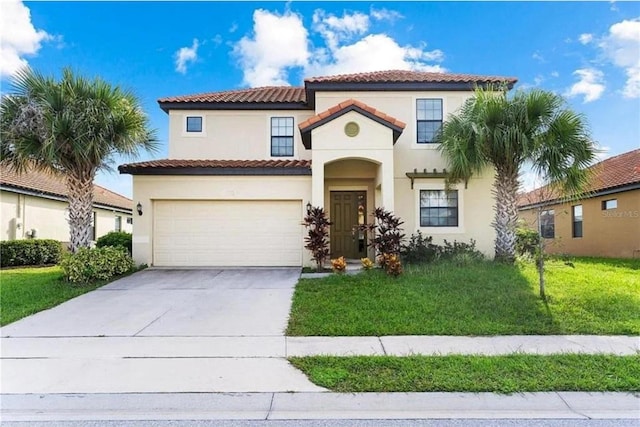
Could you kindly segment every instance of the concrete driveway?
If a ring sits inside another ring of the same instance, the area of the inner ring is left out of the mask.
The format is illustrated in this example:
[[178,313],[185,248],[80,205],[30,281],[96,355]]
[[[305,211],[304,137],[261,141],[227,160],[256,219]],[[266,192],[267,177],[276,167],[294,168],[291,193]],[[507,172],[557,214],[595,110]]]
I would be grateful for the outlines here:
[[320,391],[285,360],[285,343],[284,334],[294,288],[299,276],[299,268],[275,269],[148,269],[117,281],[51,309],[26,318],[0,329],[2,366],[0,385],[3,393],[108,393],[131,392],[205,392]]

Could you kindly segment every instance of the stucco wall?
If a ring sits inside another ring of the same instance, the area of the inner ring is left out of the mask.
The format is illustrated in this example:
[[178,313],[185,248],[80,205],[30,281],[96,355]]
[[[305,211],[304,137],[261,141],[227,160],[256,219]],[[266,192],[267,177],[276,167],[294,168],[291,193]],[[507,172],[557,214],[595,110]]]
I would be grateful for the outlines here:
[[[555,239],[546,239],[546,249],[549,253],[566,254],[581,256],[597,256],[623,258],[640,258],[640,189],[596,197],[576,202],[548,206],[543,209],[555,209]],[[583,237],[572,237],[572,209],[573,205],[583,205]],[[528,223],[530,227],[537,229],[537,209],[520,210],[519,216]],[[617,199],[617,209],[602,210],[602,202],[611,199]]]
[[[184,159],[241,159],[245,160],[266,159],[272,158],[270,149],[271,125],[271,117],[294,117],[294,159],[311,159],[311,154],[302,144],[298,124],[315,114],[311,111],[288,110],[240,111],[202,110],[171,110],[169,114],[169,158]],[[203,133],[187,133],[185,130],[186,116],[203,116]],[[283,157],[272,157],[278,159]]]
[[[303,210],[310,199],[311,187],[311,176],[145,176],[133,175],[134,203],[140,202],[143,208],[143,215],[134,218],[133,256],[137,263],[152,264],[153,236],[153,201],[160,200],[300,200]],[[309,264],[309,251],[303,250],[303,264]],[[248,227],[259,225],[260,219],[259,212],[256,212],[256,224],[247,224]],[[301,220],[304,214],[301,210],[300,216]],[[302,240],[299,245],[305,245]]]
[[[4,191],[0,191],[1,211],[1,221],[0,240],[8,240],[29,238],[27,232],[33,229],[37,230],[36,238],[53,239],[65,242],[69,242],[69,227],[67,222],[65,210],[69,206],[67,202],[20,194]],[[99,208],[95,209],[97,220],[97,238],[115,229],[115,216],[122,216],[122,231],[132,232],[132,225],[127,223],[126,218],[132,216],[129,214]],[[16,223],[21,223],[20,228],[16,227]]]

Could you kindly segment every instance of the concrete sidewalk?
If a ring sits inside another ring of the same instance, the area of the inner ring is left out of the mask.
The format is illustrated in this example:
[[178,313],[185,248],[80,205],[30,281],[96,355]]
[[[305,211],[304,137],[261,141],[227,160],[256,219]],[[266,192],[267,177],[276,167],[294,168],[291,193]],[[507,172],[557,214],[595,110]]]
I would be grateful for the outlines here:
[[628,393],[593,393],[554,392],[499,395],[488,393],[242,393],[211,394],[207,393],[101,394],[13,395],[2,395],[2,422],[27,421],[164,420],[301,420],[324,419],[486,419],[640,419],[640,398]]

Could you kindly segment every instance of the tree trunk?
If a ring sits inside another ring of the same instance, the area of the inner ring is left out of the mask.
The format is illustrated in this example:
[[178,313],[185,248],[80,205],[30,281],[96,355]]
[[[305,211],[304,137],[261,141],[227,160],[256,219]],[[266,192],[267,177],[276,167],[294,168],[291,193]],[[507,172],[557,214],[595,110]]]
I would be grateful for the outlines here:
[[536,263],[538,268],[539,280],[539,293],[542,300],[546,300],[545,284],[544,267],[544,248],[545,244],[544,239],[542,236],[542,225],[541,221],[542,207],[538,207],[538,233],[539,235],[538,248],[536,256]]
[[93,182],[96,172],[95,168],[79,171],[70,171],[66,176],[67,182],[69,205],[70,251],[74,253],[81,247],[88,247],[93,237],[91,230],[93,215]]
[[515,232],[518,218],[517,207],[518,173],[512,170],[503,168],[497,168],[493,191],[496,200],[495,209],[495,217],[493,225],[496,231],[495,252],[495,258],[499,261],[511,263],[515,262],[515,250],[516,234]]

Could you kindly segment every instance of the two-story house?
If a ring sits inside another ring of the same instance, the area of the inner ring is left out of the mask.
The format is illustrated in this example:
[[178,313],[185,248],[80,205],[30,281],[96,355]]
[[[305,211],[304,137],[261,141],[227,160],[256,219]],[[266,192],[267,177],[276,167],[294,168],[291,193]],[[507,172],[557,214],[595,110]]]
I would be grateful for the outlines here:
[[359,258],[370,255],[363,234],[353,232],[354,225],[372,221],[374,207],[383,207],[402,218],[406,235],[418,231],[434,237],[435,242],[476,239],[478,248],[491,257],[495,238],[493,227],[492,171],[445,191],[445,162],[432,139],[445,119],[473,95],[473,88],[505,83],[512,88],[515,78],[395,70],[305,79],[304,87],[264,87],[164,98],[157,102],[169,116],[169,158],[119,166],[121,173],[133,174],[133,198],[140,208],[134,226],[133,246],[136,262],[157,266],[298,266],[310,264],[310,254],[304,247],[303,217],[309,206],[325,207],[333,224],[330,234],[331,257]]

